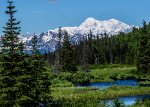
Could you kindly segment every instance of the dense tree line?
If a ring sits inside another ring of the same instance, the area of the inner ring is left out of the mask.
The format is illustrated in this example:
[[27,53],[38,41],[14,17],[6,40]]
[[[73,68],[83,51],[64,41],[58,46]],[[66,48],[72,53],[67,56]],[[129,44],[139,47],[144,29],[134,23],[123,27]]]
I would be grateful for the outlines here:
[[150,32],[149,27],[150,29],[150,23],[148,26],[144,20],[143,22],[143,28],[141,30],[141,35],[139,36],[138,49],[138,54],[137,63],[138,73],[150,73]]
[[[149,46],[150,39],[149,41],[150,31],[150,24],[146,24],[146,21],[141,28],[133,28],[132,32],[126,33],[122,33],[122,32],[117,35],[115,35],[111,36],[106,34],[107,33],[97,35],[93,35],[92,31],[87,35],[85,35],[84,39],[76,44],[71,44],[71,42],[67,37],[67,43],[69,47],[66,46],[66,41],[64,37],[68,36],[68,33],[62,33],[61,36],[61,44],[63,45],[58,45],[62,48],[56,49],[54,53],[59,53],[59,56],[61,60],[60,67],[64,66],[61,64],[64,63],[69,66],[71,64],[72,66],[77,65],[81,65],[82,67],[82,71],[90,71],[89,66],[91,64],[124,64],[141,66],[143,66],[139,64],[143,63],[140,58],[141,54],[142,56],[146,55],[145,57],[145,61],[143,67],[149,67],[144,69],[147,71],[150,68],[149,63],[149,50],[150,44]],[[70,52],[72,52],[70,62],[63,62],[67,60],[67,58],[70,58],[69,53]],[[58,55],[54,55],[50,57],[56,59],[58,58]],[[68,53],[68,55],[63,56],[64,53]],[[71,71],[71,67],[69,67],[70,69]],[[62,71],[66,71],[68,70],[64,70]],[[62,29],[61,32],[63,32]],[[65,60],[62,59],[64,58]],[[144,44],[145,42],[145,46]]]

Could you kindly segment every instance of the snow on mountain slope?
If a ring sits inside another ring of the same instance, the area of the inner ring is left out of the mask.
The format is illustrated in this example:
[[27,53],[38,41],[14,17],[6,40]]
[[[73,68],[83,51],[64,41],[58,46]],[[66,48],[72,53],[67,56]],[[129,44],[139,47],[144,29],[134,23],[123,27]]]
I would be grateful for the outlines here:
[[[83,37],[88,35],[90,31],[91,30],[94,35],[107,33],[109,35],[115,35],[121,32],[127,33],[131,31],[132,31],[133,27],[115,19],[106,20],[102,21],[97,20],[91,17],[89,18],[88,18],[78,27],[62,27],[62,30],[66,30],[68,33],[72,42],[77,42],[81,40],[82,40]],[[38,35],[38,43],[39,49],[48,51],[52,51],[55,50],[55,46],[57,45],[57,37],[58,29],[60,28],[57,28],[53,30],[48,30],[48,32],[44,33],[40,33],[42,34]],[[27,35],[22,37],[23,42],[25,43],[28,48],[27,49],[29,48],[31,44],[31,40],[32,36],[28,33]]]

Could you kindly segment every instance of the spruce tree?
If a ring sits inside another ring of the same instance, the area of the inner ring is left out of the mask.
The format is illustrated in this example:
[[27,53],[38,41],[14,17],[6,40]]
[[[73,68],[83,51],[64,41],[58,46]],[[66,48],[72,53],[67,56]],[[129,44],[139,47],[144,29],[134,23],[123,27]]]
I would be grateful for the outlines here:
[[6,24],[6,27],[3,27],[4,29],[3,33],[5,34],[2,36],[2,45],[3,43],[2,48],[3,52],[9,53],[13,53],[18,51],[19,40],[18,36],[20,33],[20,27],[17,26],[21,23],[19,21],[18,23],[14,17],[15,12],[16,14],[15,6],[13,6],[13,1],[9,0],[8,0],[8,4],[9,4],[7,7],[7,9],[5,13],[7,14],[9,18]]
[[31,82],[27,85],[29,85],[30,89],[28,93],[29,93],[29,97],[32,99],[30,105],[34,105],[34,107],[40,106],[38,105],[41,104],[45,104],[43,105],[48,106],[49,103],[51,103],[50,88],[51,83],[50,80],[49,76],[49,72],[47,72],[46,67],[45,69],[46,64],[44,60],[40,54],[38,50],[37,41],[37,37],[35,34],[32,39],[32,55],[26,60],[28,60],[28,64],[27,64],[28,66],[26,67],[26,71],[31,71],[29,72],[28,73],[28,74],[30,78],[29,81]]
[[93,34],[91,30],[90,29],[90,33],[88,35],[88,41],[89,55],[89,62],[90,64],[94,63],[94,48],[93,44],[94,46],[93,39],[94,35]]
[[144,20],[143,22],[143,26],[141,36],[139,38],[139,42],[138,46],[139,44],[138,51],[138,59],[137,64],[138,72],[141,73],[150,73],[150,33],[148,33],[148,26]]
[[2,37],[2,50],[1,61],[0,68],[1,66],[0,73],[0,89],[1,87],[0,96],[0,106],[6,107],[13,106],[17,106],[18,104],[18,99],[20,96],[20,90],[18,87],[18,78],[20,77],[21,73],[21,67],[20,69],[22,62],[22,58],[20,54],[19,44],[19,40],[18,36],[20,33],[20,27],[18,27],[18,26],[20,22],[17,22],[15,18],[14,17],[15,12],[16,14],[15,6],[13,6],[13,1],[9,0],[8,0],[8,4],[7,8],[6,13],[9,17],[9,18],[6,24],[6,27],[2,27],[4,28],[4,34]]
[[39,53],[38,48],[37,41],[38,43],[37,39],[37,35],[34,34],[34,35],[31,41],[32,49],[32,54],[38,54]]
[[40,55],[37,55],[36,50],[37,52],[36,43],[37,42],[33,42],[35,47],[34,47],[33,51],[34,54],[31,56],[24,54],[23,51],[24,46],[22,42],[19,42],[19,40],[18,36],[20,32],[20,27],[18,27],[19,24],[14,17],[15,12],[15,6],[13,6],[13,1],[9,0],[8,0],[8,4],[6,14],[10,15],[9,16],[8,22],[6,23],[6,27],[4,27],[4,34],[2,37],[2,44],[1,46],[2,50],[0,60],[0,89],[1,87],[0,94],[0,106],[3,107],[36,107],[40,104],[43,103],[41,104],[47,105],[51,100],[50,93],[50,89],[49,87],[50,85],[48,73],[46,72],[45,65],[44,61],[42,60]]
[[65,72],[75,72],[77,69],[75,65],[75,62],[73,56],[74,58],[74,51],[69,39],[69,36],[67,31],[64,31],[64,38],[63,42],[62,55],[62,71]]
[[89,72],[90,71],[89,66],[89,49],[87,40],[83,41],[83,43],[82,54],[81,52],[82,56],[82,63],[81,61],[82,67],[82,71],[87,72]]
[[53,68],[53,72],[56,73],[60,73],[62,69],[62,56],[61,58],[62,53],[61,52],[62,48],[61,44],[62,46],[61,42],[63,34],[61,33],[63,33],[61,29],[62,28],[59,28],[57,37],[58,41],[57,45],[55,49],[56,49],[54,54],[55,54],[54,64]]

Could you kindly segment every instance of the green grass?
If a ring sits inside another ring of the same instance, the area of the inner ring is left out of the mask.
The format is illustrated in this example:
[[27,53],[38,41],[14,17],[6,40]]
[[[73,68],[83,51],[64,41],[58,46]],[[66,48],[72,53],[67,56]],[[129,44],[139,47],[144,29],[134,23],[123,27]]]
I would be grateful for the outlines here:
[[118,79],[134,79],[138,78],[134,75],[133,75],[132,71],[136,70],[136,67],[127,65],[106,65],[108,66],[104,65],[106,66],[101,68],[101,66],[93,67],[95,68],[91,70],[90,75],[94,78],[90,81],[95,82],[108,81],[112,81]]
[[54,76],[54,78],[57,78],[61,80],[65,80],[73,83],[79,83],[96,82],[109,82],[119,79],[137,79],[138,77],[134,72],[136,71],[136,67],[127,65],[118,65],[112,64],[114,65],[92,65],[90,66],[91,70],[91,72],[86,72],[78,71],[75,73],[63,72]]
[[[99,102],[102,100],[111,99],[113,99],[123,96],[142,95],[145,95],[149,93],[150,93],[150,87],[118,87],[114,86],[108,89],[102,90],[99,89],[86,87],[87,88],[81,87],[58,87],[52,88],[52,97],[57,101],[63,102],[64,106],[65,107],[68,105],[75,105],[72,107],[78,107],[80,105],[82,107],[91,107],[87,104],[94,105],[96,106],[90,106],[93,107],[98,107]],[[68,106],[69,107],[71,106]]]
[[139,85],[146,85],[144,86],[149,85],[150,87],[150,81],[141,81],[140,80]]
[[52,96],[57,99],[62,97],[66,98],[77,97],[82,97],[80,96],[84,97],[88,96],[92,97],[96,97],[100,99],[104,99],[115,98],[122,96],[136,95],[140,95],[143,94],[141,95],[149,94],[150,92],[150,87],[121,87],[113,86],[108,89],[102,90],[94,88],[86,87],[60,87],[52,88],[53,92],[52,90]]
[[56,78],[54,79],[53,79],[51,83],[52,83],[51,86],[52,87],[73,87],[74,85],[74,84],[70,82],[65,80],[61,80],[57,78]]
[[[77,83],[97,82],[110,82],[119,79],[133,79],[144,80],[139,84],[149,84],[149,81],[150,75],[140,75],[136,73],[136,69],[137,70],[135,66],[125,65],[118,65],[112,64],[114,65],[92,65],[90,66],[91,72],[86,72],[88,73],[82,72],[81,73],[80,69],[75,73],[63,72],[59,74],[51,74],[52,82],[51,88],[52,92],[51,94],[55,101],[57,105],[61,105],[63,107],[101,107],[106,106],[105,101],[105,100],[110,99],[114,99],[123,96],[141,95],[145,95],[150,93],[150,87],[124,87],[114,86],[107,89],[101,90],[96,88],[84,87],[75,87],[74,84]],[[133,107],[139,107],[139,103],[138,105],[133,105]],[[105,102],[101,104],[103,105],[100,105],[100,101],[104,101]],[[143,104],[142,102],[141,105]]]

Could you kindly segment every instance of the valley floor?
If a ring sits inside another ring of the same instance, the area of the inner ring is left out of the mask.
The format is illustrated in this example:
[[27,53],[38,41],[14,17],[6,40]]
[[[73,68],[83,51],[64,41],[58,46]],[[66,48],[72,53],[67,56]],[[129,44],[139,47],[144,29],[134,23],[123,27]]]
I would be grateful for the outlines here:
[[[53,74],[53,78],[51,88],[52,92],[51,94],[54,100],[55,105],[60,105],[64,107],[103,107],[108,106],[105,101],[105,100],[112,99],[116,99],[123,96],[145,95],[150,95],[150,87],[148,86],[150,83],[150,75],[140,75],[136,73],[136,67],[127,65],[93,65],[89,68],[91,68],[91,72],[85,73],[79,71],[73,74],[71,73],[67,73]],[[118,79],[123,80],[134,79],[138,80],[140,85],[136,86],[113,86],[109,88],[105,89],[96,88],[92,87],[76,87],[75,84],[76,83],[99,82],[103,82],[101,81],[110,82]],[[141,103],[137,103],[131,106],[136,107],[140,107],[141,104],[144,107],[149,107],[146,105],[150,104],[150,99],[146,101]],[[104,103],[99,103],[102,101]]]

